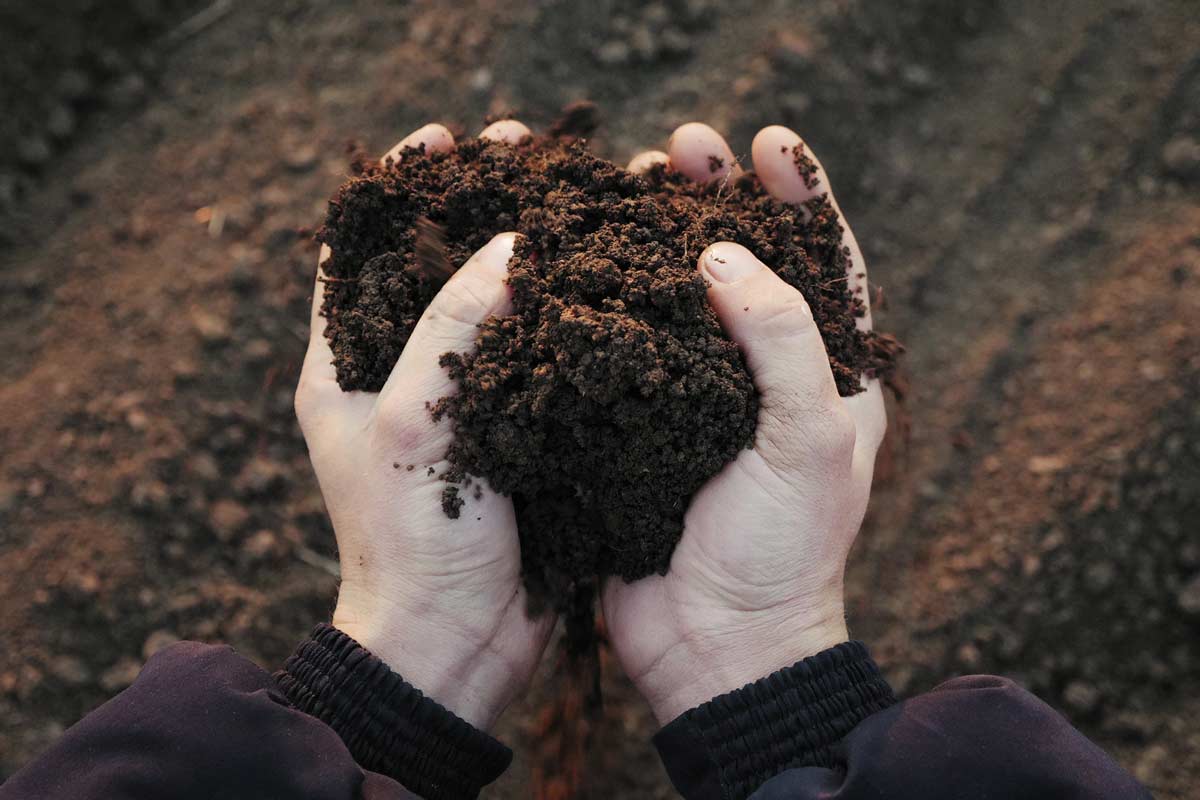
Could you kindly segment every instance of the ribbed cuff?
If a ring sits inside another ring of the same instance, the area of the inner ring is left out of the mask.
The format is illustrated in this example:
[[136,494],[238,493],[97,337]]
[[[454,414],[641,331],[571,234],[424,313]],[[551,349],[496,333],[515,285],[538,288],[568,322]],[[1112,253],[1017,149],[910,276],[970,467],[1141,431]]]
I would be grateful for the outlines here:
[[495,780],[511,764],[511,750],[422,694],[357,642],[329,624],[320,624],[274,677],[282,692],[296,708],[323,721],[336,731],[361,767],[391,777],[426,800],[458,800],[476,797],[483,786]]
[[864,718],[897,702],[863,643],[855,641],[833,647],[737,690],[718,697],[685,713],[662,729],[653,739],[673,784],[686,800],[743,800],[771,778],[788,769],[804,766],[841,767],[837,744]]

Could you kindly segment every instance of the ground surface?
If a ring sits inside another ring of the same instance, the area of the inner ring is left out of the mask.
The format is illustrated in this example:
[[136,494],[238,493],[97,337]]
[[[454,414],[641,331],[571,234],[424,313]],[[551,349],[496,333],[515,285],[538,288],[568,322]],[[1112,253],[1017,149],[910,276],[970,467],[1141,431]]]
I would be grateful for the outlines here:
[[[1188,2],[915,0],[898,13],[891,4],[829,0],[807,3],[611,2],[343,4],[247,1],[173,36],[176,3],[146,4],[151,57],[97,73],[67,137],[51,138],[53,157],[0,160],[0,338],[0,777],[132,679],[143,656],[176,637],[228,641],[263,664],[275,664],[332,603],[332,539],[291,410],[315,254],[294,233],[319,221],[325,197],[345,176],[344,141],[356,136],[378,151],[429,118],[479,126],[484,113],[512,107],[543,123],[566,101],[590,96],[606,110],[597,148],[622,160],[687,119],[708,119],[743,153],[761,124],[792,124],[823,159],[890,307],[879,321],[909,344],[907,426],[882,458],[880,487],[850,568],[850,620],[902,692],[917,692],[962,671],[1011,673],[1070,717],[1166,799],[1189,797],[1200,777],[1200,329],[1200,53],[1200,22]],[[646,740],[654,728],[645,707],[611,669],[605,718],[593,734],[590,795],[667,797],[667,782]],[[519,760],[489,797],[528,797],[537,709],[549,693],[548,676],[503,722]],[[20,114],[36,106],[27,93],[11,101]],[[34,120],[21,135],[50,129]]]

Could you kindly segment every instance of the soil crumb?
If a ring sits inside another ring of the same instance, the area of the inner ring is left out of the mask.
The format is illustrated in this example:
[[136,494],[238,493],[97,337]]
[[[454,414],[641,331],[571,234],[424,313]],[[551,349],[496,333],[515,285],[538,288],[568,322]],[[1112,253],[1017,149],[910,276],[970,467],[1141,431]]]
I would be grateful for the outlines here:
[[513,312],[482,324],[474,353],[445,353],[441,360],[461,389],[431,406],[435,417],[452,419],[456,431],[443,505],[448,516],[458,517],[466,500],[459,486],[467,474],[485,478],[494,490],[513,497],[518,517],[524,577],[534,611],[549,607],[572,621],[569,639],[586,648],[592,634],[591,605],[601,578],[614,575],[628,581],[667,571],[692,494],[753,441],[759,400],[739,348],[726,337],[709,305],[696,260],[707,245],[724,239],[742,244],[805,295],[822,332],[841,394],[856,394],[863,374],[888,377],[900,348],[892,337],[856,329],[863,302],[847,289],[849,261],[838,216],[824,194],[796,207],[772,199],[752,173],[729,182],[695,183],[662,165],[639,177],[595,156],[577,135],[590,121],[554,127],[560,136],[531,137],[516,145],[467,139],[450,154],[410,149],[385,166],[359,157],[353,178],[336,192],[317,238],[331,247],[323,309],[340,385],[345,390],[380,390],[422,312],[449,274],[498,232],[520,233],[507,275],[513,294]]

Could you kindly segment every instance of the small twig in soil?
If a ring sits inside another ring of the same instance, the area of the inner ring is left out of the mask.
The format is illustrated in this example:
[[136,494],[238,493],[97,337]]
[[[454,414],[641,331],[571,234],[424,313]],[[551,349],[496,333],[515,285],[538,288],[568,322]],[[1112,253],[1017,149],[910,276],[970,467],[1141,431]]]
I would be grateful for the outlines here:
[[825,290],[831,288],[837,284],[848,281],[849,277],[847,276],[842,278],[834,279],[820,285],[819,287],[821,290]]
[[742,156],[734,156],[733,163],[730,168],[723,177],[714,200],[718,205],[721,201],[721,195],[727,187],[734,168],[739,167],[742,162]]

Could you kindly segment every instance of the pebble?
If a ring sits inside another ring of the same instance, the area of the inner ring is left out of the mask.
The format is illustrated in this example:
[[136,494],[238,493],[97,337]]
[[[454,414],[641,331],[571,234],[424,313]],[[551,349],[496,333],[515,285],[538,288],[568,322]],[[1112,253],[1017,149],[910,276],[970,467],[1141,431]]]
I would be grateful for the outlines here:
[[0,211],[4,211],[15,207],[20,191],[20,183],[18,177],[14,174],[6,173],[0,173]]
[[192,313],[193,326],[205,342],[216,344],[226,342],[230,336],[230,327],[225,319],[210,312],[202,310],[198,310]]
[[68,69],[61,74],[58,80],[57,92],[60,97],[68,101],[80,101],[90,94],[93,88],[92,80],[86,72],[74,69]]
[[263,529],[256,532],[246,539],[241,548],[242,553],[252,562],[262,561],[278,554],[279,550],[279,540],[272,530]]
[[308,143],[286,148],[283,154],[283,162],[289,170],[300,173],[310,171],[317,163],[319,155],[316,146]]
[[268,493],[282,484],[286,478],[286,472],[280,464],[262,456],[256,456],[248,461],[234,480],[234,490],[239,496],[246,497]]
[[934,77],[932,72],[925,66],[918,64],[907,64],[901,70],[901,78],[907,86],[913,89],[921,91],[927,90],[933,87],[934,83]]
[[1084,578],[1087,585],[1094,592],[1102,592],[1111,586],[1116,576],[1116,571],[1114,565],[1108,562],[1097,562],[1088,565],[1085,570]]
[[136,509],[146,511],[167,511],[170,506],[170,493],[168,487],[160,481],[151,479],[136,481],[130,491],[130,503]]
[[628,63],[631,57],[632,53],[628,44],[623,41],[617,40],[612,40],[600,46],[595,52],[595,56],[600,63],[610,66],[616,66]]
[[69,106],[63,105],[57,105],[52,110],[47,118],[46,127],[51,136],[59,140],[68,139],[75,130],[76,124],[76,116]]
[[1200,177],[1200,140],[1189,135],[1181,134],[1173,137],[1165,144],[1162,150],[1162,161],[1169,172],[1181,178],[1190,179]]
[[1152,785],[1157,782],[1158,776],[1164,764],[1170,760],[1170,753],[1165,746],[1158,744],[1152,744],[1144,750],[1134,768],[1134,773],[1137,778],[1144,783]]
[[653,31],[646,25],[639,25],[633,29],[629,36],[630,45],[640,60],[647,62],[652,61],[657,54],[657,43]]
[[180,641],[180,637],[172,631],[164,629],[160,629],[149,634],[144,643],[142,649],[143,658],[148,659],[164,648]]
[[231,541],[249,521],[251,514],[242,504],[226,498],[215,502],[209,510],[209,521],[218,539],[225,543]]
[[205,451],[198,451],[189,457],[187,464],[187,472],[204,482],[217,481],[221,477],[220,467],[216,459],[212,454]]
[[108,94],[110,101],[119,108],[131,108],[143,100],[147,92],[146,80],[138,73],[128,73],[113,84],[110,88]]
[[780,96],[779,103],[782,110],[793,115],[800,115],[808,111],[812,105],[812,100],[810,96],[804,92],[794,91],[789,91]]
[[0,514],[4,514],[17,508],[19,497],[19,492],[18,488],[6,482],[0,481]]
[[52,151],[50,145],[44,137],[35,135],[20,138],[16,143],[16,155],[19,162],[28,167],[40,167],[49,162],[52,156]]
[[1100,692],[1096,687],[1083,681],[1071,681],[1064,690],[1063,699],[1067,706],[1078,713],[1087,714],[1094,710],[1100,701]]
[[128,657],[123,657],[101,674],[99,681],[100,687],[111,694],[120,691],[131,685],[137,677],[141,669],[141,663],[135,659]]
[[692,39],[682,31],[674,27],[668,27],[661,33],[660,42],[663,52],[671,56],[683,56],[689,54],[693,48]]
[[243,354],[250,362],[260,364],[270,360],[273,353],[273,349],[270,341],[260,338],[256,338],[247,343],[243,349]]
[[469,80],[469,85],[472,91],[482,93],[488,91],[492,86],[494,82],[494,76],[492,71],[486,67],[480,67],[473,72]]
[[1177,596],[1177,601],[1179,608],[1189,615],[1196,616],[1200,615],[1200,573],[1194,576],[1182,587]]
[[982,662],[982,655],[977,646],[972,643],[965,643],[958,648],[956,653],[958,662],[964,667],[971,670],[977,670]]
[[85,684],[92,680],[92,675],[83,661],[77,657],[69,655],[60,655],[51,659],[47,666],[48,672],[62,682],[71,686],[79,686]]

